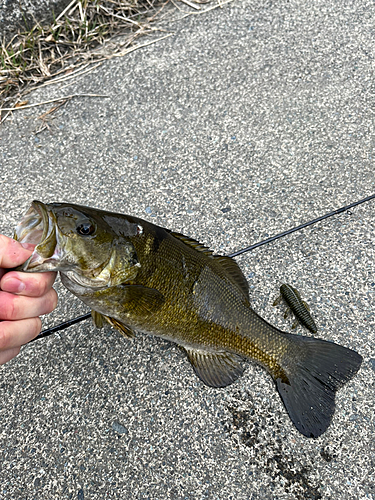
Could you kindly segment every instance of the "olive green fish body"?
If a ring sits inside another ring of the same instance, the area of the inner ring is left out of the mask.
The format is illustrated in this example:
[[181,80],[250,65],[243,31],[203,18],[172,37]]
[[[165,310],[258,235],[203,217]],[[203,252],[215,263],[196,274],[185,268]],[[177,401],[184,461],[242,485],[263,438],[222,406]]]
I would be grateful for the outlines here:
[[101,327],[103,318],[127,336],[132,336],[133,329],[146,332],[177,343],[184,349],[197,375],[208,385],[221,388],[235,381],[243,372],[241,360],[253,359],[265,367],[272,376],[292,421],[300,432],[309,437],[316,437],[323,433],[330,423],[334,410],[334,392],[355,374],[361,364],[361,357],[355,352],[330,342],[284,333],[266,322],[250,307],[247,282],[235,261],[227,257],[213,255],[211,251],[196,241],[134,217],[68,204],[45,204],[36,201],[15,231],[18,240],[38,243],[33,254],[23,267],[24,272],[60,270],[63,284],[92,309],[95,323]]
[[[131,285],[121,285],[95,292],[87,297],[80,295],[81,299],[98,312],[116,319],[132,329],[159,336],[177,343],[188,350],[202,350],[212,353],[226,352],[245,358],[254,359],[265,367],[276,378],[281,375],[282,370],[278,361],[290,343],[284,335],[261,318],[249,306],[247,283],[237,265],[231,258],[211,255],[213,253],[201,246],[202,250],[197,250],[193,245],[199,245],[195,241],[134,219],[135,223],[143,227],[142,235],[131,238],[141,266],[136,278]],[[140,304],[142,290],[144,286],[144,304]],[[150,290],[161,292],[153,297],[153,292],[148,296]],[[70,289],[69,283],[63,277],[63,283]],[[137,286],[140,292],[132,296],[134,290],[138,291]],[[162,296],[164,300],[157,301]]]

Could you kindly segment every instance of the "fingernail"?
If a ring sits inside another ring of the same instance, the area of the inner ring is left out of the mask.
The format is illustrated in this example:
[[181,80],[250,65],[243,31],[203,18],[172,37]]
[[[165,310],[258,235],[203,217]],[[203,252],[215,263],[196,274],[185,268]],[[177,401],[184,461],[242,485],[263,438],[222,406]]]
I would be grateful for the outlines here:
[[33,251],[35,247],[35,245],[28,243],[22,242],[20,243],[22,247],[26,249],[26,250]]
[[3,291],[6,291],[12,293],[20,293],[26,289],[26,284],[21,281],[15,278],[11,278],[13,279],[9,279],[2,283],[2,287]]

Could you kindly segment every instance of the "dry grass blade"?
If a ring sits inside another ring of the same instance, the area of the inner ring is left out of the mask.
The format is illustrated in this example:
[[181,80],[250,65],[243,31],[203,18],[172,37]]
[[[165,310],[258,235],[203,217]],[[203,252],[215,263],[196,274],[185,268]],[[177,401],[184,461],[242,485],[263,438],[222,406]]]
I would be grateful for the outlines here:
[[46,129],[48,129],[52,134],[52,127],[53,113],[63,106],[67,103],[69,99],[66,99],[62,101],[55,105],[47,111],[46,111],[36,118],[41,121],[41,125],[34,130],[34,134],[36,135],[42,132]]
[[[2,41],[0,48],[0,120],[6,118],[10,112],[16,108],[16,103],[22,100],[26,94],[37,87],[74,78],[94,69],[91,63],[114,57],[122,56],[136,49],[167,37],[165,36],[145,44],[133,45],[139,37],[152,32],[165,30],[152,27],[151,24],[165,17],[165,11],[161,17],[161,12],[170,2],[174,4],[174,0],[101,0],[72,0],[50,25],[38,23],[29,31],[17,34],[8,42]],[[196,10],[191,12],[181,11],[186,15],[204,13],[234,0],[221,2],[203,11],[199,5],[211,0],[180,0]],[[125,43],[116,44],[109,55],[97,49],[114,36],[125,35]],[[1,111],[8,111],[2,118]]]
[[155,19],[156,9],[162,5],[158,0],[73,0],[49,26],[38,23],[28,32],[19,33],[8,42],[2,41],[0,48],[0,109],[11,108],[29,90],[56,76],[61,74],[65,71],[103,58],[102,54],[92,51],[114,35],[127,35],[128,41],[126,48],[140,36],[153,30],[150,26],[150,22]]
[[36,103],[25,105],[20,106],[16,104],[14,107],[10,108],[2,108],[2,111],[15,111],[21,109],[26,109],[43,105],[55,102],[66,101],[76,97],[97,97],[106,98],[111,97],[107,95],[95,94],[74,94],[67,96],[53,99]]
[[182,2],[191,7],[197,10],[201,10],[201,7],[198,5],[193,4],[195,3],[188,1],[190,0],[181,0]]

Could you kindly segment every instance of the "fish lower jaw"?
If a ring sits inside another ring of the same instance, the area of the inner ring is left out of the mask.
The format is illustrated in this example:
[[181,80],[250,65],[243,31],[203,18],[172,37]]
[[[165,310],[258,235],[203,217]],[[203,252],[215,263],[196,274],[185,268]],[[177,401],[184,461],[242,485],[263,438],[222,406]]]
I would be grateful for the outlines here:
[[54,248],[52,255],[44,256],[43,253],[39,253],[38,248],[38,244],[35,248],[31,257],[22,265],[22,270],[26,272],[36,272],[59,271],[61,268],[61,263],[64,259],[64,253],[58,244]]
[[102,279],[94,278],[89,278],[82,275],[73,270],[63,271],[62,269],[61,275],[62,273],[63,282],[66,287],[74,293],[78,293],[80,295],[86,295],[90,290],[95,291],[107,288],[109,282]]
[[53,271],[59,271],[59,266],[60,258],[57,256],[53,256],[47,259],[40,255],[36,252],[34,252],[31,257],[27,260],[23,266],[23,270],[27,272],[28,271],[42,272]]

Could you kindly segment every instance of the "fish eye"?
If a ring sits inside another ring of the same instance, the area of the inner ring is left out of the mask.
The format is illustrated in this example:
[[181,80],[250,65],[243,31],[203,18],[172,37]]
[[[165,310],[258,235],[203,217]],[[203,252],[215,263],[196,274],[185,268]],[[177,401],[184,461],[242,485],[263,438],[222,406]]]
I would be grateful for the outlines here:
[[76,230],[79,235],[86,236],[92,235],[95,231],[95,227],[92,223],[88,222],[84,222],[77,226]]

